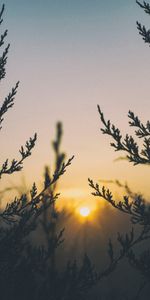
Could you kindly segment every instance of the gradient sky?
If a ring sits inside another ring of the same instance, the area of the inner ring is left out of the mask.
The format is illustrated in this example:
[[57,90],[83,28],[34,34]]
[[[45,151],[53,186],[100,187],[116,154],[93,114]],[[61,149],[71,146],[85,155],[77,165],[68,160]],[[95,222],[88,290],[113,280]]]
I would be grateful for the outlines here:
[[55,134],[55,125],[58,120],[63,121],[64,133],[62,148],[70,156],[75,155],[75,159],[68,171],[61,181],[61,188],[65,190],[70,188],[81,192],[81,197],[87,197],[89,192],[87,180],[88,176],[98,181],[98,178],[127,180],[133,189],[149,194],[146,189],[149,185],[148,181],[150,168],[140,166],[134,167],[127,162],[120,162],[114,163],[114,158],[119,157],[109,146],[110,139],[102,135],[99,129],[100,123],[96,105],[100,105],[106,117],[111,119],[118,127],[122,128],[123,133],[132,132],[128,127],[127,113],[130,108],[145,121],[149,119],[150,99],[149,91],[150,69],[150,48],[144,44],[136,29],[136,20],[146,25],[150,24],[150,18],[136,5],[135,1],[127,0],[111,0],[107,1],[95,0],[12,0],[5,0],[6,8],[2,28],[8,28],[8,40],[11,44],[7,68],[7,76],[1,85],[1,96],[5,96],[18,79],[21,81],[13,110],[7,114],[1,134],[1,159],[18,157],[18,149],[34,132],[38,132],[38,141],[32,156],[24,163],[24,172],[27,182],[31,183],[34,181],[38,182],[42,181],[43,166],[48,163],[52,164],[53,158],[50,143]]

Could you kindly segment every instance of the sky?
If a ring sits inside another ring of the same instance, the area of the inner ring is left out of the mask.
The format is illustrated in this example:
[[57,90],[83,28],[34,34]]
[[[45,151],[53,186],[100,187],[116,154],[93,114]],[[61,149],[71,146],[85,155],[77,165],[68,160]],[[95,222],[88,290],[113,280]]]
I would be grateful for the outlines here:
[[[134,111],[144,122],[149,118],[150,103],[149,99],[150,57],[149,47],[145,45],[138,33],[136,27],[137,20],[146,25],[150,24],[148,16],[136,5],[135,1],[127,0],[102,1],[98,0],[25,0],[5,0],[6,7],[4,17],[4,22],[1,29],[8,29],[8,40],[11,44],[7,67],[7,76],[1,84],[1,96],[3,100],[17,80],[21,80],[14,108],[6,115],[1,134],[1,163],[6,157],[13,158],[18,158],[18,150],[35,131],[38,135],[38,140],[32,156],[25,161],[23,175],[29,185],[34,181],[39,184],[42,180],[43,168],[45,164],[53,165],[53,156],[50,142],[55,137],[55,123],[62,120],[64,131],[62,150],[66,151],[68,158],[75,154],[75,158],[60,182],[60,189],[64,196],[83,198],[84,200],[91,199],[87,180],[88,176],[96,181],[103,179],[119,179],[123,182],[127,181],[132,188],[149,195],[149,167],[138,166],[134,167],[126,161],[113,162],[118,156],[110,146],[110,139],[100,132],[101,125],[97,109],[97,103],[101,106],[105,116],[122,129],[123,135],[127,132],[132,133],[128,126],[127,114],[129,109]],[[7,182],[18,180],[22,175],[18,174],[12,178],[6,178]]]

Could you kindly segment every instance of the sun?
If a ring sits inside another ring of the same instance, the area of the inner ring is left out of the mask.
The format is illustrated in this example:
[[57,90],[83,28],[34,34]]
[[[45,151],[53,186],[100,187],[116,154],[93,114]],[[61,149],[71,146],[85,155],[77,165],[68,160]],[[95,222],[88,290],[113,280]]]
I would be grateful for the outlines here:
[[90,215],[90,211],[89,207],[81,207],[79,211],[81,216],[84,217],[88,217]]

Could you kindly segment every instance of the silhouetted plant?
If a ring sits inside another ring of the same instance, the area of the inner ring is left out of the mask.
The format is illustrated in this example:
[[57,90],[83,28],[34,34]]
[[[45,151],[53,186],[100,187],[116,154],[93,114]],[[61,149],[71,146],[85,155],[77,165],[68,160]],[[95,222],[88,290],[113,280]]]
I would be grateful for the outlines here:
[[[139,33],[142,37],[144,41],[144,42],[149,44],[150,42],[150,32],[149,28],[147,31],[146,27],[141,25],[142,24],[137,21],[137,28],[139,31]],[[150,4],[145,1],[143,1],[143,4],[139,1],[136,0],[136,3],[143,9],[144,9],[145,12],[150,15]]]
[[[55,202],[53,202],[53,203],[49,209],[45,209],[43,213],[43,217],[41,221],[41,222],[46,239],[47,247],[51,247],[52,240],[55,240],[57,235],[56,230],[56,224],[58,220],[58,212],[55,206]],[[58,173],[60,170],[64,162],[65,157],[65,153],[60,151],[61,142],[62,138],[63,131],[61,122],[56,123],[56,139],[52,142],[52,146],[54,151],[55,156],[55,160],[54,173]],[[46,165],[44,175],[45,188],[49,187],[48,188],[48,192],[52,195],[56,192],[57,185],[57,181],[52,185],[48,185],[51,181],[51,174],[50,167]],[[55,268],[55,247],[53,253],[51,257],[51,266],[54,270]],[[42,204],[46,205],[47,201],[47,197],[46,196]]]
[[143,147],[140,151],[138,144],[135,141],[133,137],[128,135],[128,134],[123,138],[121,133],[119,129],[113,124],[111,124],[110,120],[106,121],[102,112],[99,106],[98,105],[98,109],[100,116],[101,120],[104,126],[105,127],[100,130],[105,134],[109,135],[113,138],[114,142],[110,145],[115,148],[115,151],[123,151],[127,153],[127,157],[129,161],[134,163],[134,165],[139,164],[149,164],[150,162],[150,123],[148,120],[146,124],[147,125],[143,125],[137,116],[135,116],[133,112],[129,111],[128,116],[130,120],[129,125],[138,129],[136,131],[135,129],[135,134],[139,139],[143,138]]
[[[142,287],[144,288],[145,284],[150,282],[150,267],[149,250],[144,250],[138,258],[135,253],[133,247],[138,245],[150,239],[150,206],[141,195],[136,194],[131,192],[131,190],[126,187],[128,195],[123,197],[123,200],[119,201],[114,200],[113,196],[110,190],[104,187],[100,188],[98,184],[94,184],[93,180],[89,179],[89,185],[94,191],[91,195],[102,198],[112,205],[112,207],[122,212],[131,216],[131,220],[133,227],[130,233],[122,234],[118,233],[118,237],[117,239],[121,247],[119,255],[115,257],[115,251],[111,239],[109,242],[109,247],[108,252],[110,259],[110,266],[101,274],[98,276],[107,276],[114,270],[118,263],[122,258],[127,257],[129,262],[134,268],[140,272],[145,279],[142,283]],[[112,137],[115,143],[111,143],[111,146],[117,151],[123,151],[128,153],[127,157],[134,165],[139,164],[149,164],[150,160],[149,154],[150,140],[148,137],[150,135],[148,121],[145,127],[140,121],[139,118],[134,116],[133,112],[129,112],[129,118],[132,120],[129,122],[130,126],[136,126],[137,128],[135,134],[140,138],[144,138],[143,150],[139,150],[139,148],[133,137],[128,135],[124,138],[122,138],[122,135],[119,129],[109,121],[106,121],[102,112],[98,105],[98,111],[100,115],[100,118],[104,126],[101,130],[104,134],[106,134]],[[140,231],[137,233],[135,233],[134,225],[140,225]],[[141,292],[141,286],[140,289]]]
[[[75,261],[68,263],[64,270],[57,270],[52,264],[54,257],[55,250],[63,241],[63,228],[58,234],[55,230],[56,215],[55,202],[59,195],[56,191],[56,184],[58,180],[66,171],[67,167],[71,164],[73,157],[64,162],[65,154],[60,151],[60,146],[62,134],[62,124],[58,122],[57,126],[56,139],[53,143],[55,155],[55,169],[52,176],[48,167],[45,170],[43,189],[39,192],[34,182],[29,195],[23,194],[12,201],[9,199],[8,203],[4,209],[0,211],[0,295],[3,300],[17,299],[25,300],[29,299],[36,300],[55,300],[86,299],[87,292],[95,285],[98,279],[97,274],[88,257],[86,255],[79,267]],[[37,136],[36,134],[26,142],[25,147],[21,146],[20,153],[21,157],[19,160],[13,159],[10,163],[7,158],[0,169],[0,178],[4,175],[10,175],[21,170],[25,159],[30,156],[36,142]],[[0,109],[0,124],[2,124],[5,114],[14,104],[14,98],[17,92],[19,81],[5,99]],[[39,245],[33,244],[32,235],[34,233],[39,234],[38,228],[43,218],[42,226],[47,235],[48,246]],[[9,47],[9,44],[3,52],[2,57],[0,57],[0,80],[6,76],[5,69]],[[7,30],[1,35],[0,42],[0,48],[4,44],[4,40],[7,35]],[[2,18],[4,10],[3,4],[0,14],[0,24],[3,22]],[[55,225],[51,227],[52,222]]]
[[[93,189],[92,195],[102,198],[110,204],[114,208],[130,216],[131,218],[132,228],[130,232],[125,234],[118,233],[118,241],[120,246],[119,255],[117,255],[111,240],[109,242],[108,252],[110,259],[110,266],[101,274],[99,276],[109,275],[116,267],[119,261],[126,257],[131,266],[135,268],[143,277],[142,283],[134,299],[139,299],[140,296],[143,289],[147,284],[150,285],[150,249],[145,246],[144,242],[150,240],[150,205],[143,197],[137,193],[133,193],[129,188],[128,185],[123,185],[128,195],[123,197],[123,200],[115,201],[112,192],[104,186],[100,187],[98,183],[94,184],[93,180],[88,179],[90,187]],[[127,134],[123,137],[119,128],[110,122],[110,120],[106,121],[103,112],[98,104],[98,110],[100,117],[100,119],[104,127],[101,129],[102,133],[110,136],[113,140],[110,145],[117,151],[122,151],[126,154],[126,158],[135,165],[142,164],[150,164],[150,121],[147,121],[145,125],[141,121],[132,111],[128,111],[129,125],[135,128],[135,136],[138,138],[143,140],[143,146],[140,148],[133,136]],[[142,34],[143,40],[150,45],[150,30],[148,30],[137,21],[137,27],[141,36]],[[136,3],[148,14],[150,14],[150,5],[143,0],[143,4],[137,0]],[[143,244],[143,249],[140,255],[137,247],[141,244]],[[115,183],[122,186],[118,180]],[[138,225],[138,229],[136,233],[136,225]]]
[[103,179],[99,180],[99,182],[110,184],[114,184],[120,188],[123,188],[127,196],[128,196],[133,199],[139,195],[139,192],[138,194],[133,191],[132,191],[127,182],[124,183],[124,184],[119,181],[118,179],[114,180],[101,180]]

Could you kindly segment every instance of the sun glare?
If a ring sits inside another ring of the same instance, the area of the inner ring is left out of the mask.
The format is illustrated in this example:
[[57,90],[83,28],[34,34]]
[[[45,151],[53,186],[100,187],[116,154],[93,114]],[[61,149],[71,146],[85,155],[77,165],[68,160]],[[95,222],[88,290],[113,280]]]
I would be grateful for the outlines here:
[[90,209],[87,207],[81,207],[80,210],[80,215],[83,217],[88,217],[90,214]]

